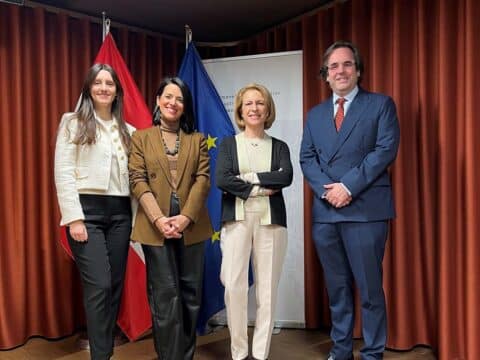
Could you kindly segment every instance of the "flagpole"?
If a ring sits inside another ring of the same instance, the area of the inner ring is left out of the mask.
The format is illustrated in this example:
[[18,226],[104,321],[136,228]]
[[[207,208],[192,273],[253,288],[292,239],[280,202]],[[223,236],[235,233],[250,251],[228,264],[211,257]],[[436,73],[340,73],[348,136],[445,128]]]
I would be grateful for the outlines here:
[[110,19],[106,17],[106,13],[104,10],[102,13],[102,41],[104,41],[110,30]]
[[187,23],[185,26],[185,48],[187,51],[190,42],[192,41],[192,31],[189,25]]

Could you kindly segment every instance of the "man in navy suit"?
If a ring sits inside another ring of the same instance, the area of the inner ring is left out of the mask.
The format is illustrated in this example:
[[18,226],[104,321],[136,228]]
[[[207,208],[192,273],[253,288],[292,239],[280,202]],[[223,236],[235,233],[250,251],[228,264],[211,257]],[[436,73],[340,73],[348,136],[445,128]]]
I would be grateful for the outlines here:
[[392,99],[385,95],[368,92],[358,86],[363,72],[363,64],[358,50],[351,42],[337,41],[325,51],[321,76],[329,83],[334,95],[309,111],[301,145],[300,162],[305,178],[314,192],[313,219],[313,237],[317,252],[323,268],[329,299],[332,322],[331,336],[333,343],[328,359],[335,360],[353,359],[353,344],[354,308],[353,281],[358,286],[361,300],[363,340],[365,344],[361,351],[361,359],[382,359],[387,335],[385,298],[382,285],[382,264],[388,229],[388,221],[395,216],[391,185],[387,169],[396,157],[399,143],[399,128],[395,105]]

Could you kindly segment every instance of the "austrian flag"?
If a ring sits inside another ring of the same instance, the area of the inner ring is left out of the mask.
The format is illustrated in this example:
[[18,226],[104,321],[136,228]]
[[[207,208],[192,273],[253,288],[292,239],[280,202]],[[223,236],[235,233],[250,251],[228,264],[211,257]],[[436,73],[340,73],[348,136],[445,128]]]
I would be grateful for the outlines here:
[[[142,250],[140,245],[131,243],[128,256],[127,266],[124,286],[118,320],[117,324],[126,336],[132,341],[136,339],[146,332],[151,326],[151,317],[147,298],[146,283],[146,269]],[[133,79],[121,55],[116,46],[111,34],[107,34],[94,63],[102,63],[110,65],[116,72],[118,76],[124,92],[124,117],[128,124],[138,129],[142,129],[151,126],[151,115],[140,92]],[[61,241],[63,246],[69,255],[72,256],[64,231],[62,231]]]

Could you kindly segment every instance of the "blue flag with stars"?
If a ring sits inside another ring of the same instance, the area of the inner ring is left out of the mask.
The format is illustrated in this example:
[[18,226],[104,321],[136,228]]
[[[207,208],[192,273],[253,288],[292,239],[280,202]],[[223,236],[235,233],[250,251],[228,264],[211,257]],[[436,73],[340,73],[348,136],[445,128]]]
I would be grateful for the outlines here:
[[194,44],[190,43],[183,59],[178,75],[188,86],[192,94],[196,119],[196,128],[204,134],[207,139],[210,161],[211,186],[207,204],[214,231],[211,238],[205,243],[205,258],[202,303],[197,324],[198,333],[205,333],[208,320],[216,313],[224,308],[224,288],[220,281],[221,254],[220,243],[221,215],[221,191],[217,188],[214,177],[217,154],[217,146],[224,137],[234,135],[235,131],[228,114],[218,93],[209,77]]

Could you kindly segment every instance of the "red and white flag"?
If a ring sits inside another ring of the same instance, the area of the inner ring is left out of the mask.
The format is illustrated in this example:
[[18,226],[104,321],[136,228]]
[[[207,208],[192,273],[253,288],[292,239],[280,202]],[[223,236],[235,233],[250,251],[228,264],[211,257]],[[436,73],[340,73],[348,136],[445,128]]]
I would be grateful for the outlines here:
[[[146,269],[142,250],[140,244],[130,243],[125,280],[120,309],[117,324],[126,336],[132,341],[136,339],[151,328],[151,316],[147,298],[146,283]],[[107,34],[94,63],[101,63],[110,65],[115,71],[118,76],[124,92],[124,119],[132,126],[138,129],[143,129],[152,125],[151,114],[147,107],[143,98],[130,73],[115,43],[111,34]],[[62,231],[61,240],[62,245],[68,254],[72,256],[64,230]]]

